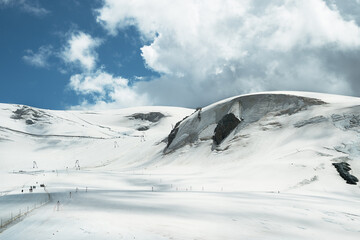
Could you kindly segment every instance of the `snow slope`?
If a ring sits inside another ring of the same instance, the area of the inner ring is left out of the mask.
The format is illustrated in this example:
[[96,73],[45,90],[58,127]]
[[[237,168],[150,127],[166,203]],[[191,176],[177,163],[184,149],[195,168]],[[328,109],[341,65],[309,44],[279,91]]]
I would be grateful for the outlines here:
[[[358,239],[360,235],[360,189],[358,184],[347,184],[332,164],[346,162],[351,168],[349,174],[360,178],[360,98],[301,92],[269,92],[233,97],[197,110],[166,107],[146,107],[101,111],[51,111],[16,105],[0,104],[0,192],[0,218],[10,223],[0,230],[0,239],[220,239],[304,239],[335,238]],[[240,122],[218,145],[213,141],[214,131],[223,117],[231,112]],[[20,211],[21,217],[11,221]],[[29,192],[30,186],[35,186],[34,192]],[[80,170],[75,167],[78,161]]]

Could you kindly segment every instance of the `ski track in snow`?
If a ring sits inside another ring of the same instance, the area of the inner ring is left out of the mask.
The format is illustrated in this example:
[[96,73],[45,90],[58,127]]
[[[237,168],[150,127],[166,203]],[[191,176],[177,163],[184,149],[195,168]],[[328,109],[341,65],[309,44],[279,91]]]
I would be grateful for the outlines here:
[[[0,126],[0,129],[6,130],[20,134],[22,134],[34,137],[45,138],[53,137],[68,138],[81,138],[98,139],[106,139],[102,137],[87,136],[83,136],[69,135],[64,135],[46,134],[35,134],[21,131]],[[112,138],[107,138],[110,139],[114,139],[117,137],[110,137]]]

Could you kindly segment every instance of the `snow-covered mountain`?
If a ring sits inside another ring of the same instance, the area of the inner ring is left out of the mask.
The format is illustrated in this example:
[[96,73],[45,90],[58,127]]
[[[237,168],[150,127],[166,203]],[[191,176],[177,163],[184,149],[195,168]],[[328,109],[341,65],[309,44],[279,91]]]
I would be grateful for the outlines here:
[[[196,110],[170,107],[146,107],[101,111],[53,111],[18,105],[0,104],[0,208],[1,228],[0,239],[222,239],[317,239],[321,237],[346,237],[351,240],[359,237],[360,216],[359,203],[360,190],[357,179],[360,175],[360,98],[301,92],[269,92],[233,97]],[[29,212],[26,216],[20,213]]]

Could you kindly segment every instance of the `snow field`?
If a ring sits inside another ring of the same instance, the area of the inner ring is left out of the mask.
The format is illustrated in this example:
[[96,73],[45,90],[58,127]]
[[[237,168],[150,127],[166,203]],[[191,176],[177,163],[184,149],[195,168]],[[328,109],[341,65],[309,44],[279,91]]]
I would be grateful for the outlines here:
[[[325,238],[358,239],[360,235],[360,186],[346,184],[332,165],[333,162],[346,161],[352,165],[351,174],[360,177],[359,130],[351,125],[356,123],[351,114],[356,115],[359,99],[322,94],[298,93],[298,95],[319,98],[329,104],[311,106],[294,114],[279,114],[278,104],[274,113],[270,111],[274,104],[261,103],[259,109],[243,108],[236,102],[230,106],[226,105],[227,100],[206,107],[200,122],[197,113],[189,117],[177,140],[180,144],[186,138],[194,140],[168,152],[164,151],[166,144],[165,139],[176,122],[193,113],[191,109],[152,107],[102,111],[55,111],[45,110],[35,125],[25,125],[25,119],[33,117],[26,115],[23,120],[9,118],[19,106],[0,103],[0,216],[6,216],[11,212],[46,200],[49,196],[39,187],[32,193],[21,193],[21,189],[27,189],[31,185],[45,183],[51,201],[1,230],[0,239],[198,239],[318,239]],[[216,126],[213,122],[215,118],[220,118],[229,111],[237,115],[245,114],[246,125],[234,130],[219,146],[214,146],[211,137]],[[161,112],[166,116],[157,123],[129,118],[133,113]],[[334,123],[331,116],[335,113],[349,118]],[[293,100],[289,103],[281,103],[287,97],[282,97],[280,103],[286,107],[294,104]],[[136,130],[143,126],[150,127],[147,131]],[[80,170],[75,170],[75,161],[80,163]],[[34,160],[39,168],[32,168]]]
[[[42,239],[147,239],[239,239],[247,238],[256,239],[280,239],[329,238],[345,236],[349,239],[356,239],[359,233],[358,224],[360,218],[359,201],[345,196],[326,195],[322,196],[286,193],[245,191],[177,191],[169,186],[165,188],[160,182],[158,186],[154,180],[162,178],[162,182],[173,182],[165,176],[155,174],[149,179],[145,174],[107,172],[79,171],[73,171],[68,174],[64,173],[57,176],[53,173],[48,175],[49,191],[53,199],[50,203],[35,211],[18,223],[0,235],[0,239],[27,239],[30,231],[33,238]],[[87,190],[84,186],[79,187],[76,193],[76,186],[85,182],[90,185]],[[182,186],[182,179],[186,179],[187,175],[179,177],[177,184]],[[61,202],[60,211],[56,210],[56,201]],[[64,178],[64,182],[60,184],[58,178]],[[150,191],[150,186],[155,186],[155,191]],[[72,198],[68,195],[72,190]],[[103,179],[98,182],[94,179]],[[100,189],[99,186],[108,186]]]

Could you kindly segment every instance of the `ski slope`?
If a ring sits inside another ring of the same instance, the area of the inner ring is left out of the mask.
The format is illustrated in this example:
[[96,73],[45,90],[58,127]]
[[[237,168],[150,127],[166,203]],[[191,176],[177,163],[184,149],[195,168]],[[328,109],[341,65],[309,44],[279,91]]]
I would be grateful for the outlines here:
[[[347,184],[332,164],[346,162],[351,168],[348,174],[360,178],[360,106],[360,98],[301,92],[267,92],[238,96],[218,102],[198,110],[170,107],[145,107],[100,111],[55,111],[10,104],[0,104],[0,188],[0,217],[4,221],[13,220],[0,229],[0,239],[312,239],[329,238],[358,239],[360,235],[360,189],[358,184]],[[233,114],[240,122],[218,145],[213,140],[214,130],[226,114]],[[168,137],[171,132],[175,133],[170,142]],[[30,186],[36,187],[29,193]]]

